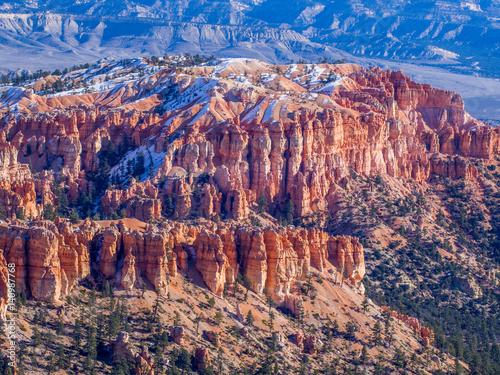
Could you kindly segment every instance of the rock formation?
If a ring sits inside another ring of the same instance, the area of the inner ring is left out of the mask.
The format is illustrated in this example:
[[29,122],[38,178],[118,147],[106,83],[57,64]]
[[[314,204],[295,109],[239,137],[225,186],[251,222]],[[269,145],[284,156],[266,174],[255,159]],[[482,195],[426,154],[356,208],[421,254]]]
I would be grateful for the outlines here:
[[312,355],[316,354],[317,337],[313,335],[309,335],[304,338],[303,343],[303,349],[304,353]]
[[197,347],[195,351],[194,359],[195,365],[198,371],[203,371],[210,367],[211,365],[210,355],[208,349],[206,348],[201,347]]
[[422,326],[418,319],[413,317],[409,317],[405,315],[400,314],[396,311],[392,310],[388,307],[384,306],[381,306],[382,310],[390,313],[394,318],[399,320],[407,324],[421,339],[424,346],[429,346],[433,342],[434,338],[434,332],[430,328]]
[[[14,217],[22,207],[26,216],[37,217],[44,210],[40,204],[57,203],[50,183],[57,180],[71,202],[92,192],[95,183],[106,185],[99,177],[113,163],[109,179],[113,184],[100,201],[101,212],[105,215],[121,212],[125,215],[143,220],[160,219],[165,196],[169,196],[173,205],[172,217],[184,218],[193,215],[244,220],[259,196],[264,193],[270,210],[283,210],[287,201],[292,201],[296,217],[334,208],[336,192],[342,179],[354,173],[366,176],[380,175],[426,182],[434,174],[455,178],[473,178],[477,173],[469,158],[494,159],[500,144],[499,131],[476,120],[465,112],[462,98],[454,93],[414,82],[402,73],[373,68],[368,70],[350,65],[318,65],[319,76],[312,80],[310,70],[304,65],[271,67],[254,60],[241,61],[234,59],[215,67],[192,70],[191,74],[199,78],[216,77],[195,87],[196,80],[187,80],[184,72],[165,69],[153,74],[147,79],[129,83],[122,89],[89,94],[83,100],[79,95],[49,98],[20,89],[10,91],[1,103],[7,108],[17,105],[22,109],[18,116],[0,112],[0,206],[8,217]],[[169,108],[164,104],[158,105],[158,95],[147,95],[154,90],[165,92],[164,103],[174,100],[174,96],[186,101],[187,105]],[[132,165],[142,152],[145,169],[140,171],[142,183],[134,180]],[[257,80],[261,73],[274,74],[277,69],[281,86]],[[241,88],[235,77],[247,76],[248,84]],[[202,101],[189,99],[193,89]],[[334,87],[329,81],[337,76]]]
[[111,342],[110,345],[111,352],[113,353],[113,361],[117,362],[123,360],[121,359],[129,358],[133,357],[130,347],[129,340],[129,333],[123,331],[118,334],[117,339]]
[[135,374],[138,375],[154,375],[155,372],[153,366],[153,362],[154,364],[153,358],[149,355],[148,350],[146,346],[142,346],[140,353],[136,353],[135,358],[136,363]]
[[[0,226],[0,244],[4,249],[5,260],[16,264],[18,288],[38,300],[57,302],[61,296],[69,293],[76,283],[89,275],[92,267],[90,253],[94,252],[100,278],[109,280],[117,286],[126,289],[137,287],[144,281],[149,282],[158,292],[166,294],[170,277],[176,276],[178,260],[192,257],[196,268],[201,274],[208,288],[218,296],[222,296],[227,286],[234,283],[239,273],[248,277],[252,284],[251,289],[258,294],[267,293],[279,304],[286,306],[293,312],[294,291],[297,281],[305,280],[312,267],[316,267],[320,272],[332,265],[356,286],[365,273],[363,248],[357,239],[346,236],[334,237],[315,229],[273,227],[261,228],[207,222],[204,228],[182,225],[170,222],[159,225],[152,225],[144,232],[130,229],[121,221],[104,228],[89,220],[84,221],[76,228],[66,220],[58,219],[54,223],[47,221],[32,221],[30,227],[20,226]],[[188,270],[189,264],[180,262],[181,269]]]
[[162,210],[161,202],[158,196],[158,190],[151,183],[151,179],[143,183],[138,183],[133,178],[130,185],[126,190],[114,189],[107,189],[100,202],[100,205],[104,214],[116,213],[123,209],[127,217],[133,217],[143,221],[147,221],[160,218]]
[[[235,246],[243,273],[252,281],[252,289],[257,293],[261,293],[265,290],[280,304],[284,303],[294,286],[296,280],[305,280],[312,264],[317,267],[320,272],[330,262],[354,284],[358,285],[365,273],[364,255],[362,246],[357,239],[345,236],[333,237],[315,229],[269,228],[261,228],[236,227],[232,229],[236,240]],[[221,296],[227,281],[228,270],[234,281],[234,269],[237,265],[231,262],[225,254],[223,245],[219,235],[206,230],[200,233],[193,244],[196,254],[196,268],[200,271],[210,290]],[[226,246],[232,249],[233,245],[226,242]],[[219,233],[225,233],[224,230],[219,229]]]
[[182,326],[174,326],[170,328],[170,336],[175,343],[181,346],[185,345],[184,344],[184,338],[185,334],[184,329]]
[[214,346],[218,347],[220,344],[219,335],[217,332],[211,331],[204,331],[204,333],[210,343],[211,342]]

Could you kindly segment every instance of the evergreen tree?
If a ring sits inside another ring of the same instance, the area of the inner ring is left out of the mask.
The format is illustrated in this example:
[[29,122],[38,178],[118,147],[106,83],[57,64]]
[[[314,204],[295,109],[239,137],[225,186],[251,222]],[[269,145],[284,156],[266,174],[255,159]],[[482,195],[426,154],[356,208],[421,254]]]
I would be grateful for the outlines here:
[[376,346],[380,344],[381,342],[382,337],[381,336],[381,326],[379,322],[377,321],[374,326],[372,332],[372,336],[371,338],[372,344]]
[[397,348],[394,355],[393,362],[394,360],[394,365],[398,368],[406,368],[407,363],[405,354],[404,353],[401,349],[402,348]]
[[133,176],[138,176],[140,179],[140,176],[144,174],[146,171],[145,164],[145,160],[144,153],[141,151],[138,155],[135,161],[134,165]]
[[368,300],[365,295],[365,297],[362,303],[362,308],[365,313],[367,313],[369,309],[369,304]]
[[103,295],[106,297],[110,297],[112,294],[112,293],[109,282],[110,281],[106,280],[103,291]]
[[56,353],[56,366],[60,369],[65,369],[67,366],[67,358],[66,358],[63,345],[59,344]]
[[154,358],[154,367],[156,371],[157,374],[163,374],[164,368],[164,364],[163,353],[160,346],[156,346],[156,348]]
[[255,319],[253,315],[252,310],[249,310],[249,311],[246,318],[246,324],[249,326],[253,326]]
[[49,203],[44,206],[43,215],[44,219],[46,220],[53,221],[55,218],[55,214],[53,206],[51,203]]
[[247,300],[249,291],[252,286],[252,281],[248,275],[246,275],[242,277],[239,277],[239,281],[242,286],[246,289],[246,292],[244,298],[245,302]]
[[360,357],[360,361],[362,364],[366,364],[368,361],[369,357],[368,352],[366,346],[363,346],[362,350],[361,351]]
[[70,221],[75,224],[79,222],[80,220],[80,218],[77,211],[74,209],[71,210],[69,217]]
[[215,314],[214,319],[217,325],[218,325],[219,327],[222,322],[224,318],[223,314],[219,311],[218,310]]
[[172,198],[168,195],[166,195],[165,198],[165,206],[164,208],[166,217],[171,217],[174,213],[174,206]]
[[291,224],[293,222],[294,214],[294,206],[290,196],[289,194],[285,203],[284,214],[287,224]]
[[96,333],[96,329],[92,324],[88,326],[87,337],[86,350],[88,358],[95,360],[97,357],[97,346]]
[[346,326],[346,338],[349,340],[354,340],[356,328],[353,322],[349,321]]
[[57,322],[56,325],[56,333],[59,337],[64,331],[64,326],[65,326],[63,321],[61,317]]
[[259,210],[259,213],[264,213],[266,210],[268,203],[263,191],[261,190],[259,197],[257,201],[258,206]]

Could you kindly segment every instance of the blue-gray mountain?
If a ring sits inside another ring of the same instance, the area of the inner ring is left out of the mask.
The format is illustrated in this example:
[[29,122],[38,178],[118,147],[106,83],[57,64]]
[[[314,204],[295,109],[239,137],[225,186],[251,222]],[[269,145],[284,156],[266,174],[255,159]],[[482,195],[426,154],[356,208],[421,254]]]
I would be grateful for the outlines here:
[[304,59],[315,61],[319,58],[327,57],[332,60],[350,56],[343,51],[358,57],[400,60],[443,66],[459,72],[474,72],[488,76],[498,76],[500,36],[500,0],[441,1],[437,2],[413,0],[395,1],[341,0],[292,0],[285,3],[281,0],[226,0],[218,1],[196,0],[126,0],[90,0],[70,1],[66,0],[28,1],[17,0],[4,2],[0,6],[0,68],[49,68],[110,56],[120,57],[133,54],[161,54],[165,52],[184,52],[230,56],[250,56],[273,62]]

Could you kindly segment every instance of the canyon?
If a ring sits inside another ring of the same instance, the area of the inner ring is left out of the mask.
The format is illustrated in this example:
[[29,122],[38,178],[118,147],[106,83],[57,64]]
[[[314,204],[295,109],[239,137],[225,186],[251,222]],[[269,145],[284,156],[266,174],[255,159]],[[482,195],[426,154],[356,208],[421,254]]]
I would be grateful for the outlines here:
[[[203,296],[243,337],[255,335],[249,313],[258,315],[257,327],[271,327],[272,309],[279,311],[279,334],[280,348],[293,341],[298,354],[316,355],[335,315],[347,332],[351,326],[365,346],[372,341],[368,328],[394,317],[398,339],[405,353],[422,355],[443,341],[424,318],[396,311],[390,291],[402,287],[401,295],[450,276],[465,295],[460,303],[482,298],[497,287],[495,253],[481,252],[480,233],[467,232],[468,243],[452,231],[454,216],[460,213],[460,226],[474,218],[473,230],[483,230],[488,241],[495,225],[500,131],[468,115],[459,94],[414,81],[401,72],[342,63],[273,65],[254,59],[204,59],[194,62],[188,54],[153,61],[146,58],[107,62],[26,82],[5,92],[0,101],[0,304],[5,319],[7,291],[5,264],[16,263],[16,288],[30,303],[72,309],[72,301],[90,293],[102,293],[109,288],[130,301],[140,316],[143,296],[149,296],[148,309],[156,311],[161,301],[165,317],[176,303],[178,315],[168,327],[172,341],[193,351],[200,371],[206,371],[215,355],[198,341],[203,336],[212,345],[221,346],[219,324],[208,323],[201,337],[190,311],[204,310]],[[151,358],[144,349],[133,358],[151,371]],[[109,343],[110,351],[128,344],[128,336],[121,334]],[[416,257],[413,247],[428,257],[424,266],[407,267]],[[387,348],[394,352],[393,337],[386,333]],[[434,241],[430,251],[422,247],[424,241]],[[450,365],[449,353],[441,353],[442,360]],[[372,356],[381,352],[371,343]],[[292,333],[286,319],[294,319]],[[407,255],[401,266],[394,261]],[[435,276],[427,267],[437,267]],[[367,295],[378,297],[377,305]],[[357,335],[345,333],[348,341]]]

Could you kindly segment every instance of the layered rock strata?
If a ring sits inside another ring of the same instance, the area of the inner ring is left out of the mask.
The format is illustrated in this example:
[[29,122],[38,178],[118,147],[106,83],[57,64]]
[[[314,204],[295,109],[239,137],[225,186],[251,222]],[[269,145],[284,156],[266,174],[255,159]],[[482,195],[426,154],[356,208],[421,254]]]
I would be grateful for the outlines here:
[[[130,229],[121,221],[104,228],[88,220],[75,227],[69,221],[57,219],[54,223],[46,221],[33,221],[29,227],[12,225],[0,225],[0,244],[4,249],[3,258],[8,263],[15,263],[18,292],[23,290],[37,300],[57,302],[62,295],[68,294],[77,282],[89,276],[92,268],[99,272],[92,275],[94,279],[109,280],[117,286],[127,289],[138,288],[144,281],[161,293],[166,293],[170,278],[176,275],[178,265],[185,270],[193,266],[200,272],[207,286],[213,293],[222,296],[226,288],[235,282],[239,274],[251,280],[251,289],[260,294],[267,293],[278,303],[286,305],[287,299],[293,299],[297,281],[305,280],[313,267],[321,272],[333,266],[355,285],[360,281],[365,272],[363,248],[357,239],[344,236],[334,237],[315,229],[308,229],[275,227],[259,228],[208,222],[202,228],[173,222],[165,223],[159,226],[150,225],[146,232]],[[177,259],[183,259],[185,263],[179,263]]]
[[[498,152],[500,142],[499,131],[474,119],[465,111],[462,98],[457,94],[414,82],[400,72],[365,69],[351,65],[298,65],[273,67],[254,60],[226,60],[216,67],[193,68],[190,72],[165,69],[116,89],[84,95],[66,95],[50,98],[22,89],[11,90],[0,103],[4,111],[0,113],[0,166],[5,172],[0,173],[0,206],[8,217],[14,217],[23,206],[27,215],[35,217],[43,211],[39,204],[56,203],[49,182],[57,175],[71,202],[81,195],[92,192],[91,178],[98,171],[106,170],[108,160],[124,159],[130,162],[140,146],[144,155],[148,171],[141,178],[155,175],[144,187],[134,182],[128,187],[127,165],[116,165],[111,178],[119,183],[106,192],[101,202],[102,212],[107,215],[117,210],[142,220],[160,218],[164,197],[168,195],[174,202],[175,210],[171,217],[185,218],[192,214],[238,220],[246,218],[252,206],[262,194],[266,197],[270,211],[283,210],[287,201],[291,199],[296,216],[333,208],[340,181],[354,173],[369,176],[381,174],[389,177],[425,181],[435,174],[453,178],[476,178],[477,172],[470,159],[479,158],[493,161]],[[21,109],[17,116],[6,111],[15,106]],[[40,175],[33,182],[28,166]],[[197,176],[208,176],[202,181],[197,181]]]

